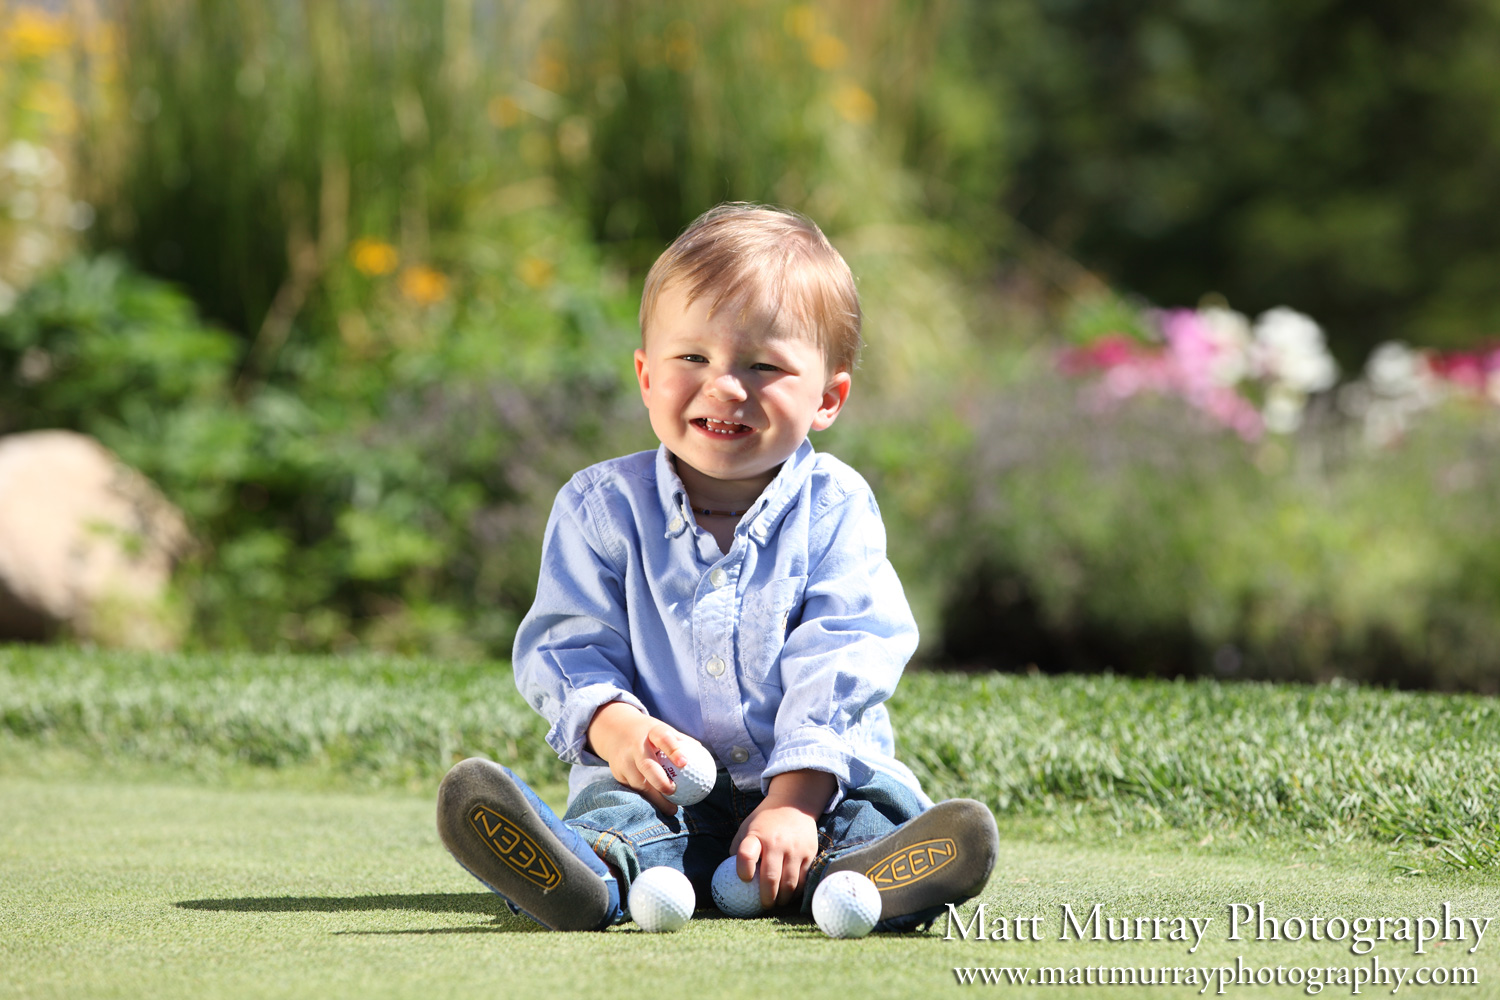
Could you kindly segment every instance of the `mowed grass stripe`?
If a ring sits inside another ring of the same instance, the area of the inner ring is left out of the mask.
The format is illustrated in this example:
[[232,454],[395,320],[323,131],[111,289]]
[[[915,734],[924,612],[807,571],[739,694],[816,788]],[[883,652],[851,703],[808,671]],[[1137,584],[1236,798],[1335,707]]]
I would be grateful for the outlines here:
[[[986,801],[1000,814],[1067,817],[1081,810],[1131,831],[1156,827],[1246,830],[1250,835],[1307,832],[1329,839],[1352,835],[1415,840],[1452,866],[1486,867],[1500,859],[1500,707],[1480,696],[1404,693],[1354,687],[1127,680],[1108,676],[1048,678],[909,672],[892,703],[900,753],[936,797],[967,795]],[[507,665],[361,656],[149,655],[12,647],[0,649],[0,731],[21,744],[70,749],[213,775],[230,766],[310,767],[366,785],[430,788],[453,761],[479,753],[504,761],[538,785],[557,786],[566,772],[542,740],[546,726],[515,692]]]

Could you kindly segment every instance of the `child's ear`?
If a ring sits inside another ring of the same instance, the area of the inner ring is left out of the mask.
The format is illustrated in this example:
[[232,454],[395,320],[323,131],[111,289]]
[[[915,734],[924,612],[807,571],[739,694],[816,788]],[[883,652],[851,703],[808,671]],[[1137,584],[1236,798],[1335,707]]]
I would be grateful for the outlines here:
[[823,430],[832,425],[848,398],[852,382],[851,374],[847,371],[837,371],[830,379],[825,389],[810,429],[816,431]]
[[635,370],[643,401],[649,406],[650,376],[647,366],[647,357],[643,349],[636,349],[634,353]]

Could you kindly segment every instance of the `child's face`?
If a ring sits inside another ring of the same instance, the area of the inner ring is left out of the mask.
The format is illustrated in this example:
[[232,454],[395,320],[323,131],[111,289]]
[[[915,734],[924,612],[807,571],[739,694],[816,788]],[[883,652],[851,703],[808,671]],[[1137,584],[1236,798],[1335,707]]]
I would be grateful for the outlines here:
[[700,296],[689,305],[685,288],[677,281],[662,289],[652,313],[646,345],[635,353],[636,372],[653,431],[681,463],[709,478],[737,486],[732,492],[751,502],[809,434],[832,425],[848,394],[851,379],[848,372],[828,373],[822,350],[812,340],[744,326],[733,308],[709,315],[711,296]]

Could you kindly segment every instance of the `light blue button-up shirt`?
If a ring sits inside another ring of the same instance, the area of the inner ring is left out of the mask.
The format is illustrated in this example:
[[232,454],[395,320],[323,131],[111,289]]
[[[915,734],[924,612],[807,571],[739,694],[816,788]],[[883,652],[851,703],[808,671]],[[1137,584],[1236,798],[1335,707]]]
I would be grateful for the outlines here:
[[917,643],[917,629],[896,573],[886,557],[884,528],[872,492],[858,472],[804,442],[737,525],[728,553],[694,521],[683,485],[665,447],[607,461],[578,472],[558,494],[546,529],[536,601],[518,629],[513,663],[518,688],[551,725],[547,741],[572,768],[569,796],[609,773],[606,763],[587,748],[587,728],[598,708],[614,700],[629,703],[704,743],[741,789],[766,791],[772,776],[801,768],[827,771],[839,780],[838,799],[879,772],[894,776],[929,804],[912,772],[895,759],[892,728],[885,705]]

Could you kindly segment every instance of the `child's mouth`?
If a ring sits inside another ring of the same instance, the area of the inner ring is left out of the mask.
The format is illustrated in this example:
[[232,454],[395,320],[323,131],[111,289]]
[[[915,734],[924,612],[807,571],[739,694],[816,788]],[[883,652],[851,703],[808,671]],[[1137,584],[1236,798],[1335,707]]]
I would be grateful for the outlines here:
[[753,430],[749,426],[738,423],[718,420],[711,418],[696,418],[691,422],[710,433],[728,436],[737,435]]

